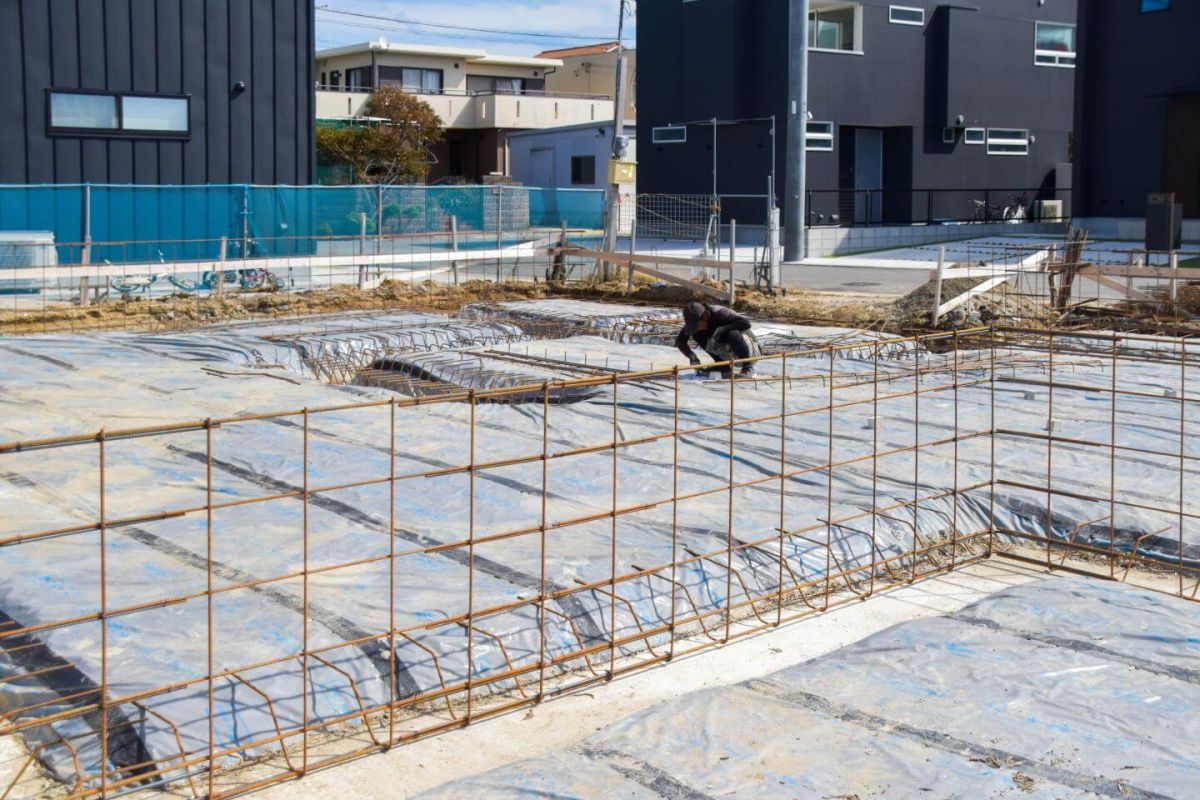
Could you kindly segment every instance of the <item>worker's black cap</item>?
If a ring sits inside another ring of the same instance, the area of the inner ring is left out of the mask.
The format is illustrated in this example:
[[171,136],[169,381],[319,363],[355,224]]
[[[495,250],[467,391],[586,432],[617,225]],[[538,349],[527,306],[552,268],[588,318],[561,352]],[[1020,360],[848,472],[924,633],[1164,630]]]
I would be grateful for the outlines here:
[[690,302],[683,308],[684,328],[685,332],[690,335],[695,331],[706,310],[703,304],[699,302]]

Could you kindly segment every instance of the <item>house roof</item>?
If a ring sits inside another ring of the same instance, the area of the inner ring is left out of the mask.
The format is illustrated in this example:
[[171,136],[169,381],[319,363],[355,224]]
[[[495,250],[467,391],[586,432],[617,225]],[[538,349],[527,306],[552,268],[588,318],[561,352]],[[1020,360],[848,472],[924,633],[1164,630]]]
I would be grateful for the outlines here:
[[381,36],[381,39],[317,51],[315,58],[319,60],[335,56],[351,55],[372,52],[380,52],[453,58],[476,64],[539,67],[553,67],[562,66],[562,61],[552,58],[497,55],[489,54],[482,49],[436,46],[390,42]]
[[555,58],[559,59],[569,57],[603,54],[616,51],[619,42],[611,41],[587,45],[542,51],[537,57]]

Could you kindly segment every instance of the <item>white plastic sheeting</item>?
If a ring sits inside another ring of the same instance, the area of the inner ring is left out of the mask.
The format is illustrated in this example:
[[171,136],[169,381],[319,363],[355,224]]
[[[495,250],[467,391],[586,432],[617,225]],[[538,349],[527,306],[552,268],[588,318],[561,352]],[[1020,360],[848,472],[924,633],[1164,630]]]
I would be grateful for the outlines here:
[[516,798],[799,798],[1142,798],[1194,798],[1200,769],[1200,604],[1125,586],[1084,579],[1052,579],[1003,591],[949,616],[904,623],[805,664],[735,686],[701,691],[640,712],[604,729],[576,747],[499,768],[419,795],[424,800],[470,797]]
[[[835,360],[822,356],[789,360],[786,406],[781,382],[680,381],[680,428],[719,426],[733,413],[743,421],[808,408],[813,412],[778,420],[692,434],[679,439],[678,495],[722,490],[678,502],[677,550],[672,554],[673,440],[660,438],[617,450],[615,488],[612,448],[551,461],[546,481],[546,582],[553,591],[608,578],[615,535],[617,575],[710,553],[679,567],[675,609],[667,580],[657,576],[617,584],[618,602],[603,591],[579,591],[551,604],[545,623],[547,655],[554,656],[611,639],[627,635],[778,588],[782,551],[785,581],[802,582],[899,554],[913,546],[915,529],[925,542],[998,526],[1104,540],[1116,531],[1123,547],[1142,539],[1142,551],[1179,556],[1170,514],[1122,509],[1114,523],[1073,528],[1099,516],[1092,503],[1012,488],[980,489],[904,507],[897,504],[989,481],[996,474],[1033,484],[1045,480],[1046,459],[1033,440],[1008,434],[981,436],[952,441],[954,432],[1046,431],[1046,388],[1021,381],[1045,378],[1044,366],[1021,360],[1006,366],[993,394],[982,362],[959,372],[959,389],[905,397],[916,386],[946,385],[955,355],[884,348],[877,364],[872,345]],[[468,405],[443,403],[399,409],[392,442],[389,406],[310,414],[307,469],[300,417],[227,424],[213,431],[213,500],[223,502],[333,485],[403,474],[392,506],[386,482],[315,493],[309,504],[309,569],[388,555],[390,520],[399,553],[475,537],[541,525],[543,465],[538,461],[478,471],[474,481],[449,467],[540,454],[544,423],[540,404],[477,406],[472,454]],[[0,441],[30,439],[93,430],[335,405],[389,396],[381,391],[328,386],[272,364],[288,361],[271,347],[287,349],[265,324],[223,330],[148,336],[94,333],[0,340],[5,378],[0,387]],[[196,513],[108,529],[108,609],[186,595],[192,599],[109,619],[108,677],[112,697],[193,679],[207,673],[206,519]],[[386,560],[309,575],[309,650],[467,613],[466,547],[397,558],[394,608]],[[91,532],[0,547],[0,611],[20,626],[94,614],[99,608],[98,534]],[[97,448],[84,445],[0,455],[0,539],[95,521],[99,513]],[[110,441],[106,454],[106,519],[113,520],[205,504],[205,432]],[[214,512],[212,557],[217,588],[295,573],[302,567],[303,501],[294,496]],[[303,649],[301,581],[297,577],[215,595],[213,655],[217,671],[287,656]],[[584,402],[551,406],[545,430],[550,453],[637,439],[669,433],[674,425],[674,384],[642,381],[619,385],[615,426],[612,386]],[[0,707],[14,708],[87,690],[100,682],[99,625],[88,622],[38,633],[40,661],[0,648]],[[299,658],[216,681],[217,751],[301,726],[303,676]],[[109,741],[114,764],[179,757],[172,721],[190,754],[208,750],[207,691],[202,682],[121,709],[137,726],[137,740]],[[355,687],[366,706],[388,702],[392,659],[386,641],[334,649],[308,665],[311,723],[356,712]],[[491,541],[475,547],[474,611],[537,597],[542,559],[537,535]],[[396,638],[396,694],[407,697],[467,677],[466,629],[450,623]],[[536,664],[540,650],[538,609],[529,605],[474,620],[473,673],[479,680],[508,667]],[[636,370],[683,363],[674,349],[585,337],[504,345],[511,350]],[[1120,399],[1118,441],[1177,448],[1179,403],[1165,393]],[[1178,460],[1119,454],[1119,497],[1179,499]],[[1109,451],[1060,443],[1052,460],[1055,485],[1088,493],[1109,473]],[[1096,435],[1110,424],[1110,408],[1090,392],[1055,389],[1057,432]],[[1127,356],[1121,378],[1145,386],[1178,385],[1178,370]],[[84,773],[97,773],[96,719],[83,717],[54,725],[64,735],[78,734]],[[1077,379],[1104,380],[1108,366],[1102,355],[1063,359]],[[65,685],[22,675],[58,662],[74,666]],[[75,775],[63,748],[48,748],[43,757],[63,780]],[[784,440],[790,480],[723,488],[778,473]],[[614,505],[642,510],[562,527],[556,524],[604,514]],[[768,541],[734,553],[731,576],[724,551],[729,542]],[[783,528],[807,534],[778,541],[783,497]],[[760,375],[779,375],[781,364],[763,363]],[[273,698],[271,711],[249,683]],[[875,374],[892,379],[873,392]]]

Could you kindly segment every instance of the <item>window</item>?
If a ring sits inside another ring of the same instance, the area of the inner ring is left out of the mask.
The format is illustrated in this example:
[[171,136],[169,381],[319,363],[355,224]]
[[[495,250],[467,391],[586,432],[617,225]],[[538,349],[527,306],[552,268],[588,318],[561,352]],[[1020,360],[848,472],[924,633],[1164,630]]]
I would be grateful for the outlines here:
[[854,52],[861,52],[861,3],[842,3],[814,0],[813,9],[809,15],[809,46],[815,49]]
[[1028,154],[1029,148],[1029,130],[1011,129],[987,129],[986,149],[987,155],[1015,156],[1024,156]]
[[439,69],[427,69],[387,66],[379,66],[379,82],[381,86],[398,85],[407,93],[434,94],[441,94],[443,89],[443,72]]
[[1055,23],[1037,22],[1035,29],[1035,64],[1047,66],[1074,67],[1076,62],[1076,54],[1075,41],[1076,29],[1074,25]]
[[584,184],[589,185],[595,184],[595,156],[571,156],[571,183],[574,185]]
[[964,144],[971,145],[983,145],[986,141],[986,131],[982,128],[966,128],[964,132]]
[[48,95],[47,129],[50,134],[84,134],[114,136],[126,135],[165,138],[186,136],[190,130],[190,99],[186,96],[155,95],[49,90]]
[[950,127],[943,128],[943,143],[952,145],[957,142],[957,129]]
[[806,131],[806,150],[812,152],[832,152],[834,148],[833,143],[833,122],[808,121]]
[[924,25],[925,12],[923,8],[916,8],[894,5],[889,7],[889,22],[895,24],[920,26]]
[[84,94],[55,92],[50,95],[50,127],[68,129],[90,129],[113,130],[118,129],[117,99],[115,95],[99,94]]
[[668,126],[664,127],[656,127],[652,129],[652,143],[658,144],[665,143],[682,143],[686,142],[686,127],[682,126]]
[[372,86],[371,67],[348,68],[345,73],[347,89],[352,91],[359,90],[370,90]]
[[508,94],[517,95],[544,91],[545,85],[545,79],[496,77],[492,76],[477,76],[467,75],[467,90],[469,94]]
[[145,96],[126,96],[121,99],[122,130],[188,132],[188,100],[184,98],[152,97]]
[[402,68],[402,85],[405,91],[416,93],[441,94],[443,86],[443,74],[441,70],[432,69]]
[[1141,0],[1141,11],[1144,13],[1169,10],[1171,2],[1171,0]]

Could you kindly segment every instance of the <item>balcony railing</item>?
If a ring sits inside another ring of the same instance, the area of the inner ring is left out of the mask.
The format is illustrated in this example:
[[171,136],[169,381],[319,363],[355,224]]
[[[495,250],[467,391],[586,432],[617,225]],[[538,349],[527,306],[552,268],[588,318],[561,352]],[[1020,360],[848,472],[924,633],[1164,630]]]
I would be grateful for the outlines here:
[[[524,89],[518,90],[504,90],[498,89],[484,90],[440,89],[436,90],[404,91],[416,95],[428,95],[458,97],[504,96],[518,96],[547,97],[590,100],[610,100],[611,96],[603,94]],[[316,91],[371,93],[374,89],[370,86],[355,86],[316,84]]]

